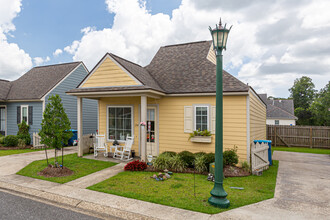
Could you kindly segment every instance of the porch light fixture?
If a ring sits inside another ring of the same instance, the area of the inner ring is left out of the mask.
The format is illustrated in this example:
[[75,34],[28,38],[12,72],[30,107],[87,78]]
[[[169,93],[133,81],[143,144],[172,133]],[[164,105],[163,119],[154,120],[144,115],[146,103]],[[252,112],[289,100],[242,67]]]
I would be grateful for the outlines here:
[[222,27],[221,18],[218,26],[217,24],[215,29],[209,28],[212,37],[213,45],[214,50],[216,55],[216,125],[215,148],[215,175],[214,188],[210,191],[211,197],[207,200],[211,205],[222,208],[227,208],[231,205],[227,198],[227,194],[223,187],[223,178],[224,180],[223,171],[223,63],[222,52],[224,48],[226,51],[226,45],[229,32],[231,28],[226,29],[226,23],[224,27]]

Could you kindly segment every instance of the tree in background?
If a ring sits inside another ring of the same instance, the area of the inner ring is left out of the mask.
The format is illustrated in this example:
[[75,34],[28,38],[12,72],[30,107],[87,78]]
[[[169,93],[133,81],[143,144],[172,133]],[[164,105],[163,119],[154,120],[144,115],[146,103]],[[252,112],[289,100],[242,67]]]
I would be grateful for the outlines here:
[[320,91],[317,95],[314,101],[311,105],[310,107],[310,111],[311,111],[313,116],[312,116],[314,123],[314,125],[326,126],[330,126],[330,80],[327,85],[322,89]]
[[298,78],[294,81],[294,85],[289,89],[290,93],[290,97],[293,98],[294,102],[295,114],[298,118],[297,123],[299,125],[311,125],[313,124],[313,120],[312,113],[310,109],[311,104],[312,104],[316,94],[315,86],[311,78],[307,77],[308,76],[304,76],[300,78]]
[[[54,166],[58,168],[57,155],[57,150],[63,149],[63,144],[67,144],[69,139],[72,137],[72,132],[70,131],[71,127],[71,124],[69,120],[61,102],[61,99],[59,95],[52,95],[49,99],[50,102],[47,105],[43,114],[43,119],[41,125],[41,129],[39,133],[41,139],[41,143],[54,148],[55,152]],[[63,150],[62,152],[62,166],[63,164]],[[48,158],[47,159],[47,165],[49,165]],[[45,148],[46,156],[47,158],[47,152]]]

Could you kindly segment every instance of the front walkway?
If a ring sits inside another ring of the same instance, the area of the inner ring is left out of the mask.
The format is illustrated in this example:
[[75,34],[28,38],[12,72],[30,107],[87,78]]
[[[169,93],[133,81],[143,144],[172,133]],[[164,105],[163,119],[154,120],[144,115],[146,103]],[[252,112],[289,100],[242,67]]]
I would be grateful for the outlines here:
[[[83,188],[89,185],[109,177],[114,174],[121,171],[124,164],[120,164],[81,178],[65,184],[60,184],[13,174],[4,176],[0,176],[0,188],[10,190],[50,201],[64,205],[75,207],[105,215],[108,214],[127,219],[319,219],[328,219],[330,211],[330,156],[326,155],[284,152],[275,152],[273,158],[280,161],[275,194],[275,198],[271,199],[218,214],[210,215],[151,203],[93,191]],[[0,168],[4,169],[5,164],[1,163]]]

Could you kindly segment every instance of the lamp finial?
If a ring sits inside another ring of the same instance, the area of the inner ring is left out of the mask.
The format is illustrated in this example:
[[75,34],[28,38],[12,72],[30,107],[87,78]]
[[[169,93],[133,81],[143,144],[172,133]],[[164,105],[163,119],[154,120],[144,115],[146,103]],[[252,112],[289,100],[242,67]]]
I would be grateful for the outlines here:
[[221,18],[220,16],[219,27],[221,30],[222,26]]

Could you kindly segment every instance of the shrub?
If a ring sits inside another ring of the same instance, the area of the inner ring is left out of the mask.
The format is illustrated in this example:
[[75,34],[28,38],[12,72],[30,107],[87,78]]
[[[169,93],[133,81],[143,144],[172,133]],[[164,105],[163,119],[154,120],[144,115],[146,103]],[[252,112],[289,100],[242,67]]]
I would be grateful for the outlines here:
[[178,154],[187,165],[188,167],[192,168],[193,166],[194,161],[195,157],[194,154],[188,151],[183,151]]
[[124,168],[125,171],[142,171],[146,169],[147,168],[147,164],[146,163],[142,161],[136,160],[137,161],[133,161],[126,164]]
[[204,153],[204,155],[202,154],[198,154],[200,155],[196,156],[195,161],[195,168],[198,172],[202,172],[207,171],[206,161],[206,157]]
[[195,157],[207,155],[206,154],[205,152],[196,152],[198,153],[194,153],[194,155]]
[[17,146],[21,148],[24,148],[25,146],[25,140],[23,139],[18,139],[18,143]]
[[4,140],[5,138],[6,137],[2,136],[0,138],[0,144],[4,144]]
[[29,125],[24,121],[23,121],[19,124],[18,125],[18,130],[17,135],[29,135]]
[[209,169],[209,165],[214,162],[215,162],[215,154],[213,153],[209,153],[205,155],[205,164],[207,168],[208,169]]
[[25,145],[30,145],[31,141],[31,138],[29,134],[21,134],[17,135],[18,139],[21,139],[25,141]]
[[178,155],[176,155],[174,156],[169,158],[169,164],[171,168],[172,169],[176,171],[180,171],[181,172],[186,169],[187,165],[183,159]]
[[242,163],[241,161],[241,166],[244,171],[249,172],[250,170],[250,165],[247,161],[243,161]]
[[238,163],[237,147],[233,147],[235,148],[224,151],[223,156],[223,164],[224,166],[227,165],[233,166]]
[[17,136],[13,135],[9,135],[5,137],[4,142],[4,146],[9,147],[16,147],[18,144],[18,140]]
[[177,155],[177,153],[172,151],[166,151],[162,153],[158,156],[164,156],[162,155],[167,156],[173,157]]
[[170,162],[171,157],[165,154],[161,154],[154,160],[153,165],[155,169],[157,169],[161,170],[170,169],[171,167],[171,160]]

